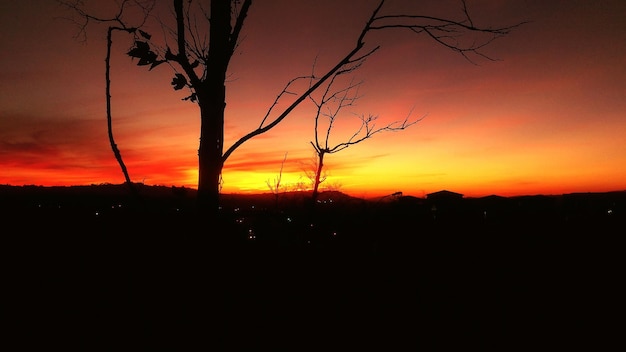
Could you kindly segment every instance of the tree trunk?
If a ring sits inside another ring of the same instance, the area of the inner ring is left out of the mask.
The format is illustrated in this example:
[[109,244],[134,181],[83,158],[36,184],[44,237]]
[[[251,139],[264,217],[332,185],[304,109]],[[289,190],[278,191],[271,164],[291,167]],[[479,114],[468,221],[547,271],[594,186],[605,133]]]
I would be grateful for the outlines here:
[[225,85],[226,73],[232,53],[232,47],[230,43],[231,28],[231,5],[230,0],[211,1],[210,39],[208,57],[206,64],[206,78],[195,88],[201,113],[200,139],[198,152],[199,162],[198,188],[197,199],[199,211],[204,212],[208,215],[216,215],[219,207],[220,179],[224,162],[223,157],[224,113],[226,104]]
[[326,152],[322,151],[318,153],[318,163],[315,175],[314,188],[312,194],[312,201],[313,205],[317,202],[319,185],[320,184],[320,180],[323,167],[323,161],[325,153]]
[[105,84],[106,104],[107,126],[109,141],[111,148],[124,176],[127,185],[134,201],[141,205],[141,198],[137,190],[131,180],[126,166],[124,162],[120,151],[118,148],[114,138],[112,126],[111,90],[110,69],[110,64],[112,40],[112,32],[116,30],[132,33],[133,30],[120,27],[109,27],[107,33],[107,48],[105,62]]
[[222,81],[218,87],[211,87],[201,99],[199,94],[201,120],[199,150],[198,148],[199,168],[198,191],[197,195],[198,207],[200,211],[211,213],[216,213],[219,208],[220,178],[223,166],[222,154],[223,150],[223,134],[225,102],[225,88]]

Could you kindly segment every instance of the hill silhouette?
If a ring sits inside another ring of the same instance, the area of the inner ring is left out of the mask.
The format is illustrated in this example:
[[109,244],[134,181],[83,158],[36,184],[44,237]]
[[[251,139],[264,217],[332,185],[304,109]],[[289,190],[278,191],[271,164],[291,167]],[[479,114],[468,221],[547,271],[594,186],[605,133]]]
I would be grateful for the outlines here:
[[[96,185],[61,186],[44,186],[28,185],[22,186],[0,185],[0,206],[6,210],[16,209],[20,210],[34,207],[55,208],[63,207],[72,208],[105,208],[111,206],[136,206],[126,184],[100,184]],[[493,195],[476,198],[462,198],[459,211],[468,210],[474,206],[498,206],[516,203],[518,208],[539,213],[543,211],[561,211],[575,213],[582,212],[597,212],[612,211],[623,212],[626,191],[615,191],[611,192],[601,192],[575,193],[556,195],[531,195],[508,197]],[[149,185],[139,183],[134,185],[141,197],[146,201],[144,205],[146,210],[172,210],[167,207],[179,206],[177,210],[193,208],[196,190],[188,187]],[[262,207],[273,207],[301,205],[311,196],[311,191],[295,191],[295,192],[244,194],[231,193],[221,195],[222,206],[231,207],[254,205],[256,204]],[[391,204],[411,206],[420,203],[434,203],[425,201],[426,199],[398,193],[386,196],[366,199],[352,196],[338,191],[322,192],[318,203],[334,202],[339,205],[360,203],[365,204]],[[448,199],[440,198],[439,202],[448,202]]]
[[148,349],[183,350],[208,339],[226,350],[350,350],[368,348],[391,350],[418,348],[443,350],[474,347],[483,350],[527,350],[540,344],[547,349],[559,349],[569,346],[600,346],[618,329],[609,320],[621,298],[618,279],[621,255],[617,240],[626,230],[626,192],[580,193],[554,196],[421,198],[399,194],[379,199],[360,199],[338,192],[322,193],[313,208],[306,193],[223,195],[219,219],[208,219],[193,211],[195,190],[189,188],[137,185],[142,203],[131,197],[126,185],[106,185],[66,187],[0,186],[0,205],[7,272],[8,314],[13,333],[27,349],[39,343],[79,350]]

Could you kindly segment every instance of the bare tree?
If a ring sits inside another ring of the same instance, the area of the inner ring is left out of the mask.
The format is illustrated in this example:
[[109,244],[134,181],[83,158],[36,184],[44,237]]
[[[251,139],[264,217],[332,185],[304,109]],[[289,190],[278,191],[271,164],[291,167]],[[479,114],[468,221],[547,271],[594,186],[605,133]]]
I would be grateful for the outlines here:
[[328,182],[323,185],[322,189],[326,192],[334,192],[332,191],[340,192],[343,186],[341,182],[336,180],[332,180],[331,182]]
[[[257,127],[225,149],[224,142],[224,116],[226,105],[226,91],[225,84],[229,63],[239,42],[239,38],[253,0],[212,0],[208,10],[200,2],[173,0],[175,28],[169,29],[174,38],[175,46],[160,48],[154,44],[146,32],[137,30],[141,35],[127,55],[139,59],[138,64],[153,68],[165,62],[176,71],[171,83],[174,89],[189,89],[190,95],[185,99],[198,104],[200,112],[200,140],[198,152],[198,207],[216,216],[219,205],[220,183],[223,166],[231,154],[245,142],[272,129],[281,122],[310,95],[338,73],[358,67],[366,59],[379,50],[379,44],[365,46],[369,34],[377,31],[408,30],[419,35],[423,35],[471,60],[475,57],[492,60],[480,50],[497,38],[505,35],[520,24],[498,27],[483,27],[474,24],[464,3],[460,19],[450,19],[409,13],[381,14],[386,0],[381,0],[373,10],[351,47],[330,67],[320,76],[316,76],[307,90],[296,93],[289,90],[295,82],[312,77],[297,77],[287,83]],[[295,94],[296,98],[282,111],[274,112],[278,101],[287,94]],[[371,127],[375,116],[363,117],[363,127],[366,131]],[[80,1],[75,1],[72,9],[80,9]],[[95,18],[83,13],[78,13],[88,19]]]
[[278,175],[272,180],[274,181],[266,180],[266,183],[268,187],[274,196],[275,200],[275,207],[278,208],[278,204],[280,193],[284,190],[285,186],[281,183],[282,181],[282,175],[285,162],[287,157],[287,153],[285,153],[285,155],[281,164],[280,170]]
[[[113,130],[113,125],[111,97],[111,81],[110,77],[112,37],[113,33],[117,31],[126,32],[136,36],[138,31],[143,35],[147,35],[146,33],[138,29],[144,24],[153,7],[154,3],[147,3],[133,2],[125,0],[120,3],[119,11],[111,17],[97,17],[84,12],[80,6],[78,1],[73,3],[62,3],[66,6],[80,14],[84,22],[80,24],[80,35],[85,35],[85,28],[90,21],[110,23],[107,29],[107,44],[105,60],[105,91],[106,107],[107,129],[110,146],[124,176],[126,184],[128,185],[132,193],[137,196],[138,194],[130,178],[130,176],[114,137]],[[133,26],[128,25],[123,17],[124,10],[133,5],[140,7],[144,15],[140,22]]]
[[345,87],[335,90],[335,84],[339,78],[353,71],[355,67],[351,69],[340,71],[334,74],[320,96],[316,98],[313,94],[309,96],[315,107],[314,141],[310,142],[315,152],[317,165],[314,173],[312,198],[313,204],[317,201],[319,186],[322,180],[325,156],[339,152],[351,146],[362,142],[382,132],[391,132],[404,130],[422,120],[423,118],[410,120],[410,113],[402,120],[395,121],[382,126],[377,126],[376,123],[379,117],[375,115],[360,115],[351,113],[352,117],[357,117],[360,123],[354,132],[341,142],[331,143],[331,132],[337,125],[341,116],[341,112],[346,108],[353,107],[360,98],[359,89],[363,82],[355,82],[351,80]]
[[318,154],[314,151],[311,156],[311,157],[301,162],[301,170],[305,177],[308,181],[308,185],[303,190],[313,190],[316,183],[321,184],[325,182],[329,175],[327,168],[323,169],[321,173],[318,173]]
[[298,180],[290,185],[289,188],[291,191],[298,192],[304,192],[310,189],[309,185],[310,185],[312,181],[313,180],[309,179],[309,182],[305,181],[301,175]]

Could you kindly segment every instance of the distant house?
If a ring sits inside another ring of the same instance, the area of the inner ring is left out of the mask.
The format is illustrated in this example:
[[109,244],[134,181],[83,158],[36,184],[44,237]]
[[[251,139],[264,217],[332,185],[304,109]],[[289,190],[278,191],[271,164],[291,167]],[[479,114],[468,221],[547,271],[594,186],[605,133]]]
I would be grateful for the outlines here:
[[447,190],[441,190],[441,191],[430,193],[425,196],[429,200],[433,200],[450,201],[459,200],[463,198],[463,194],[458,193],[449,191]]

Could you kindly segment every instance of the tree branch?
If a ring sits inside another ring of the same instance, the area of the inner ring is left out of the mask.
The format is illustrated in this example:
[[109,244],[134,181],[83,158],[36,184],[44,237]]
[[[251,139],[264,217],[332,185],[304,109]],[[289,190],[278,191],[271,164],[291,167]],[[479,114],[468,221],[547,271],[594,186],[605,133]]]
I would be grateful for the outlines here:
[[[155,5],[155,0],[147,0],[143,1],[135,0],[122,0],[116,14],[110,17],[106,17],[96,16],[87,12],[83,7],[83,2],[79,0],[70,1],[60,0],[56,1],[62,6],[77,14],[82,20],[80,22],[71,18],[65,18],[75,24],[79,27],[78,33],[73,37],[84,43],[87,39],[86,30],[90,22],[109,23],[115,23],[114,27],[118,27],[122,30],[127,31],[134,28],[136,30],[144,25]],[[144,15],[136,25],[130,26],[124,19],[124,11],[131,6],[135,6],[140,7]],[[128,31],[132,33],[135,31]]]
[[177,41],[178,53],[167,58],[178,63],[187,75],[192,86],[197,87],[200,82],[199,78],[188,59],[186,49],[185,22],[184,10],[182,0],[174,0],[174,6],[177,29]]
[[332,68],[317,82],[301,95],[274,120],[269,124],[262,128],[258,128],[242,137],[227,149],[223,156],[222,161],[225,162],[235,149],[248,140],[256,136],[266,132],[278,124],[294,109],[305,99],[329,78],[342,67],[362,48],[362,44],[358,45]]
[[249,9],[251,5],[251,0],[245,0],[242,6],[238,16],[230,38],[230,51],[232,55],[239,39],[240,33],[243,27],[244,21],[247,15]]
[[[345,142],[339,143],[332,148],[328,149],[327,153],[334,153],[347,148],[352,145],[357,144],[372,137],[376,134],[383,132],[395,132],[404,130],[419,122],[425,118],[425,116],[415,120],[410,121],[410,112],[405,119],[401,121],[395,121],[383,127],[376,128],[375,122],[379,117],[371,114],[366,117],[363,115],[360,116],[362,123],[359,129]],[[366,133],[362,134],[363,130]]]
[[[462,10],[465,18],[457,21],[438,17],[422,15],[412,15],[400,14],[376,16],[371,22],[369,29],[374,30],[399,29],[407,29],[417,34],[424,33],[439,44],[460,54],[471,63],[475,64],[468,54],[473,54],[492,61],[496,60],[481,52],[480,50],[498,38],[508,34],[514,29],[526,23],[522,22],[513,25],[493,28],[476,26],[470,16],[465,1],[462,1]],[[458,39],[470,33],[487,36],[478,42],[474,41],[468,44],[463,45]]]
[[291,79],[288,83],[287,83],[283,89],[277,96],[273,103],[272,103],[270,107],[263,118],[257,129],[263,129],[264,127],[263,125],[271,113],[273,109],[278,103],[279,101],[284,95],[289,94],[293,95],[297,94],[290,91],[289,92],[289,87],[297,81],[303,79],[311,78],[313,76],[302,76]]
[[[378,50],[378,46],[363,54],[356,56],[364,46],[363,40],[370,28],[371,23],[375,20],[376,16],[385,1],[381,1],[368,20],[362,30],[357,40],[353,49],[346,55],[314,84],[310,86],[308,90],[303,93],[275,119],[269,124],[264,127],[255,130],[243,136],[227,149],[223,155],[222,162],[225,162],[230,155],[242,144],[254,137],[268,131],[279,123],[294,109],[312,93],[331,77],[339,71],[342,73],[352,71],[355,67],[346,69],[345,66],[355,63],[359,65],[368,57]],[[267,117],[266,115],[264,122]]]
[[[492,60],[494,60],[479,50],[500,36],[507,34],[513,29],[524,23],[520,23],[515,25],[496,28],[483,28],[474,26],[465,5],[463,11],[466,18],[464,21],[455,21],[431,16],[417,15],[378,15],[385,1],[381,0],[362,29],[352,50],[306,91],[301,95],[275,119],[270,124],[252,131],[239,139],[223,155],[223,163],[231,155],[234,150],[249,139],[268,131],[279,123],[308,96],[335,74],[349,73],[360,67],[367,58],[375,53],[381,46],[376,46],[365,53],[361,53],[366,35],[371,31],[393,29],[408,29],[418,33],[424,32],[437,42],[459,53],[469,61],[473,63],[467,53],[471,53]],[[487,40],[464,47],[457,43],[448,43],[445,38],[457,38],[452,33],[459,33],[461,29],[469,32],[484,33],[492,35]],[[402,22],[406,20],[426,20],[434,23],[419,24]],[[264,123],[269,116],[266,115],[263,120]]]

